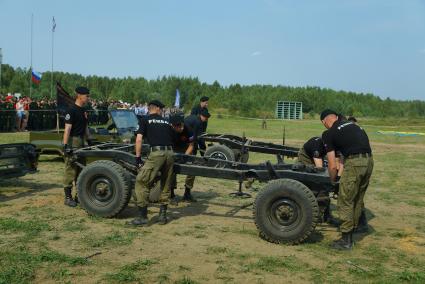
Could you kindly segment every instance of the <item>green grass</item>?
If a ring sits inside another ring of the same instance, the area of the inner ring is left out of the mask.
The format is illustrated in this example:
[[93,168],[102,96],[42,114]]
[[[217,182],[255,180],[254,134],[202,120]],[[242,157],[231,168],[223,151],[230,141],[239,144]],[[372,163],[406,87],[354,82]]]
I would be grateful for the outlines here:
[[88,246],[93,248],[104,247],[113,246],[111,247],[130,245],[133,241],[138,235],[138,232],[134,231],[131,231],[122,233],[117,231],[114,231],[110,233],[109,234],[98,237],[98,236],[90,234],[91,235],[87,235],[83,238],[83,242],[87,244]]
[[284,271],[289,271],[294,272],[300,270],[303,265],[295,256],[284,256],[280,257],[264,256],[265,257],[260,257],[257,261],[246,264],[242,266],[242,271],[245,272],[257,272],[255,271],[278,273]]
[[2,233],[7,232],[22,232],[29,236],[33,237],[38,235],[43,231],[47,231],[51,229],[51,228],[48,223],[45,222],[37,219],[28,221],[21,221],[17,219],[13,218],[0,218],[0,229]]
[[134,263],[128,264],[121,267],[117,272],[105,275],[105,280],[112,282],[122,283],[133,282],[142,282],[143,275],[147,273],[152,265],[159,263],[157,260],[143,259]]
[[[29,283],[34,279],[37,269],[49,263],[53,263],[56,265],[64,265],[69,267],[86,265],[88,264],[88,260],[84,258],[71,256],[48,249],[43,249],[38,252],[31,252],[26,246],[18,246],[3,251],[0,255],[0,284],[13,283]],[[54,279],[60,276],[55,273],[50,276]],[[68,270],[64,267],[61,267],[62,270]],[[63,271],[62,276],[63,278],[65,276]]]
[[[425,225],[421,208],[425,207],[424,185],[425,159],[425,137],[397,137],[378,134],[378,130],[412,131],[425,132],[425,122],[421,120],[388,120],[360,119],[361,123],[368,133],[374,152],[375,167],[370,186],[366,194],[366,206],[375,217],[369,221],[375,231],[358,240],[352,252],[334,252],[327,247],[339,233],[325,225],[318,225],[317,240],[294,246],[270,244],[259,238],[254,225],[226,215],[250,201],[231,198],[227,194],[237,190],[237,181],[197,178],[194,191],[205,204],[180,205],[176,208],[170,208],[170,213],[179,214],[179,218],[164,227],[154,225],[141,229],[125,228],[124,219],[108,219],[90,216],[81,209],[62,208],[61,175],[59,171],[63,166],[62,162],[49,156],[42,157],[40,164],[40,173],[0,182],[0,198],[7,197],[6,201],[0,203],[0,283],[62,282],[83,283],[91,281],[101,283],[188,283],[206,282],[229,283],[251,282],[266,283],[268,279],[280,279],[288,275],[295,282],[299,280],[316,283],[425,283],[425,258],[419,251],[425,244]],[[283,126],[286,130],[286,144],[300,146],[309,137],[322,134],[324,128],[318,120],[290,121],[268,121],[268,130],[261,130],[261,121],[227,119],[210,119],[208,131],[213,133],[245,134],[254,140],[281,143]],[[28,133],[0,134],[0,143],[28,141]],[[250,153],[250,162],[256,163],[268,160],[275,161],[275,157],[269,155]],[[252,217],[252,207],[237,211],[237,215]],[[106,252],[89,259],[83,257],[97,251]],[[204,273],[209,265],[214,265],[210,272],[200,275],[198,268]],[[62,253],[63,247],[72,248],[72,252]],[[199,209],[201,217],[192,213]],[[191,212],[190,216],[185,216],[184,210]],[[160,240],[163,244],[152,249]],[[255,183],[261,188],[265,184]],[[180,178],[179,191],[183,182]]]

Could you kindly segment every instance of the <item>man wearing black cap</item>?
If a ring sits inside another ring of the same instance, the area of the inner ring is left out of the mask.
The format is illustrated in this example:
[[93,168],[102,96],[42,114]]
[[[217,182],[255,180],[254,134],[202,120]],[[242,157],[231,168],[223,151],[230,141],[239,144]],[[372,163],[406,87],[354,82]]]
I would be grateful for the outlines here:
[[[160,211],[158,219],[159,224],[167,224],[167,208],[170,192],[170,188],[172,179],[174,162],[172,144],[173,146],[173,131],[169,122],[160,115],[164,106],[159,100],[153,100],[148,105],[149,114],[140,120],[136,138],[135,151],[136,149],[136,164],[141,168],[136,178],[135,191],[135,197],[139,212],[139,216],[130,222],[131,225],[138,226],[142,226],[148,224],[148,218],[147,216],[150,192],[154,186],[155,180],[159,172],[161,173],[161,179],[160,183],[163,187],[161,190],[160,207]],[[150,153],[145,163],[142,165],[141,155],[142,151],[142,142],[144,136],[150,146]]]
[[[193,139],[195,146],[195,150],[194,148],[193,153],[195,156],[197,151],[196,146],[197,141],[199,144],[199,136],[204,132],[203,129],[203,123],[208,121],[209,117],[211,116],[206,108],[203,108],[198,115],[191,115],[185,118],[184,123],[184,124],[193,134]],[[188,184],[187,182],[185,185],[185,192],[183,198],[183,200],[191,202],[195,202],[196,201],[191,194],[191,189],[193,188],[193,184],[195,177],[190,177],[192,180],[192,182]]]
[[[184,114],[175,114],[170,117],[170,122],[174,130],[174,152],[188,155],[192,155],[194,152],[194,135],[191,130],[188,126],[184,124]],[[185,188],[189,188],[189,190],[185,190],[185,195],[183,196],[183,200],[188,201],[197,201],[190,195],[190,190],[193,186],[195,178],[194,176],[186,176],[185,183]],[[173,174],[173,179],[171,189],[171,198],[174,199],[176,194],[174,192],[177,186],[176,174]]]
[[365,131],[353,122],[345,120],[339,120],[338,115],[335,111],[328,109],[322,112],[320,118],[323,124],[328,130],[323,133],[322,137],[327,153],[329,174],[332,181],[336,181],[337,174],[336,151],[340,151],[344,157],[344,169],[340,181],[337,205],[341,221],[340,230],[342,234],[341,238],[333,242],[332,247],[341,250],[347,250],[352,248],[353,243],[352,236],[353,232],[358,226],[359,219],[361,212],[364,196],[368,186],[373,169],[373,159],[368,137]]
[[[206,110],[207,113],[208,111],[208,105],[209,97],[205,96],[202,96],[200,100],[200,104],[191,109],[191,115],[199,115],[202,111]],[[202,139],[198,139],[196,147],[197,146],[202,150],[201,152],[202,157],[203,155],[203,154],[206,149],[206,145],[204,139],[200,138]],[[202,123],[202,133],[206,132],[207,127],[208,123],[209,122],[205,121],[203,122]]]
[[89,130],[87,125],[88,121],[88,115],[84,108],[88,101],[89,93],[89,89],[85,87],[78,87],[75,89],[76,95],[75,104],[69,107],[65,115],[65,128],[63,138],[63,150],[65,162],[64,180],[65,204],[66,205],[74,208],[77,204],[77,196],[75,201],[72,197],[72,188],[77,176],[77,169],[73,167],[72,158],[72,151],[84,146],[84,140],[90,138]]

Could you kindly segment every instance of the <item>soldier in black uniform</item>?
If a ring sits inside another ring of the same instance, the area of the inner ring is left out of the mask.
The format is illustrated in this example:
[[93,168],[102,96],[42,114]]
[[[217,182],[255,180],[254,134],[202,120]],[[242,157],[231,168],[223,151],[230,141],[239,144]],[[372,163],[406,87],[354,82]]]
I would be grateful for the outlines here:
[[64,183],[65,200],[64,204],[74,208],[77,204],[77,200],[72,199],[72,190],[73,182],[75,182],[77,175],[77,169],[73,166],[72,155],[73,149],[79,148],[84,146],[84,140],[90,140],[90,134],[87,126],[88,120],[88,115],[84,108],[88,101],[89,91],[86,87],[79,87],[75,88],[76,96],[75,104],[68,109],[65,115],[65,128],[63,138],[63,149],[65,160]]
[[[197,142],[199,143],[200,138],[199,137],[204,131],[203,132],[204,123],[206,123],[211,115],[210,114],[207,108],[203,108],[198,115],[191,115],[185,118],[184,123],[185,127],[187,127],[193,134],[194,145],[195,149],[193,151],[193,155],[196,155],[197,152],[196,145]],[[197,201],[192,197],[191,192],[192,187],[193,189],[193,184],[195,177],[191,177],[193,180],[191,184],[186,184],[185,187],[184,199],[187,201]]]
[[[150,192],[154,186],[155,180],[159,172],[161,173],[161,186],[163,186],[160,201],[160,211],[158,219],[159,224],[167,224],[167,207],[170,194],[170,188],[172,179],[174,162],[172,144],[173,146],[173,130],[169,122],[160,115],[164,106],[159,100],[154,100],[149,103],[149,115],[140,120],[136,138],[136,163],[141,168],[136,178],[135,191],[135,197],[139,212],[139,216],[130,222],[130,225],[139,226],[148,224],[148,217],[147,217]],[[142,149],[142,142],[144,136],[150,146],[150,153],[144,165],[142,165],[141,157]]]
[[[184,122],[184,118],[183,114],[176,114],[170,117],[170,122],[175,132],[174,137],[174,152],[188,155],[192,155],[194,152],[194,145],[195,141],[194,139],[194,135],[189,127]],[[185,192],[183,196],[183,200],[191,202],[197,202],[196,201],[191,194],[191,187],[192,189],[195,178],[194,176],[186,176],[185,183]],[[174,191],[177,186],[176,176],[174,173],[171,189],[171,198],[174,199],[175,195]]]
[[326,154],[325,148],[323,144],[322,138],[318,137],[312,137],[306,142],[300,150],[298,154],[298,161],[303,164],[305,165],[309,165],[321,168],[322,166],[323,168],[323,158]]
[[368,186],[373,169],[373,163],[372,153],[368,137],[365,131],[357,125],[351,121],[343,120],[338,120],[337,112],[327,109],[321,113],[321,121],[328,130],[323,133],[322,137],[327,153],[329,174],[332,181],[336,181],[337,175],[336,151],[340,151],[344,157],[344,170],[340,179],[338,200],[337,205],[341,221],[340,230],[342,234],[341,238],[333,242],[332,247],[336,249],[340,249],[344,250],[351,249],[353,244],[352,236],[353,232],[358,226],[359,219],[361,212],[364,196]]
[[[205,96],[201,97],[199,105],[196,106],[192,108],[191,113],[191,115],[200,115],[202,111],[206,111],[208,114],[208,105],[209,97]],[[206,149],[206,145],[204,139],[200,138],[197,142],[197,147],[198,149],[199,147],[202,157]],[[208,122],[207,120],[202,122],[202,133],[206,132]]]

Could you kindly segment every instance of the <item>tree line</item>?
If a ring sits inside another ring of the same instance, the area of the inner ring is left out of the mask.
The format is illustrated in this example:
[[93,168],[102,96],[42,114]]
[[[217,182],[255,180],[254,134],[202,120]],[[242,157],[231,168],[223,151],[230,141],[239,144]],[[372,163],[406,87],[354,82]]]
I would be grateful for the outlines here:
[[[215,80],[212,84],[202,82],[196,77],[165,76],[150,80],[140,77],[113,78],[96,76],[85,76],[63,72],[53,72],[54,83],[58,82],[71,94],[77,85],[85,85],[91,89],[91,97],[100,100],[120,100],[132,103],[136,102],[143,103],[155,98],[160,99],[169,106],[174,104],[176,89],[180,91],[180,104],[187,109],[198,103],[200,96],[210,96],[210,109],[223,109],[231,114],[253,117],[274,117],[276,102],[281,100],[288,101],[298,101],[303,103],[303,112],[313,115],[319,113],[326,108],[331,108],[346,115],[352,115],[362,117],[425,117],[425,102],[417,100],[407,101],[394,100],[389,98],[383,99],[372,94],[366,94],[347,91],[338,91],[326,88],[308,86],[304,87],[297,87],[265,85],[256,85],[244,86],[236,83],[228,86],[223,86]],[[29,95],[30,73],[29,69],[16,68],[3,63],[1,75],[2,82],[0,93],[20,93],[24,95]],[[40,98],[50,97],[50,72],[44,72],[41,83],[33,86],[32,98]]]

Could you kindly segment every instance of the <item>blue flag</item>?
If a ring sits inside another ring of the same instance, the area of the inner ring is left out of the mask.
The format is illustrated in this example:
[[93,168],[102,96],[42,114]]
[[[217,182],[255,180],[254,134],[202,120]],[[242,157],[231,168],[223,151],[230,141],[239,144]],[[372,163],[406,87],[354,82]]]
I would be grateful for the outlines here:
[[175,104],[173,105],[177,108],[180,108],[180,93],[178,89],[176,89],[176,93]]

